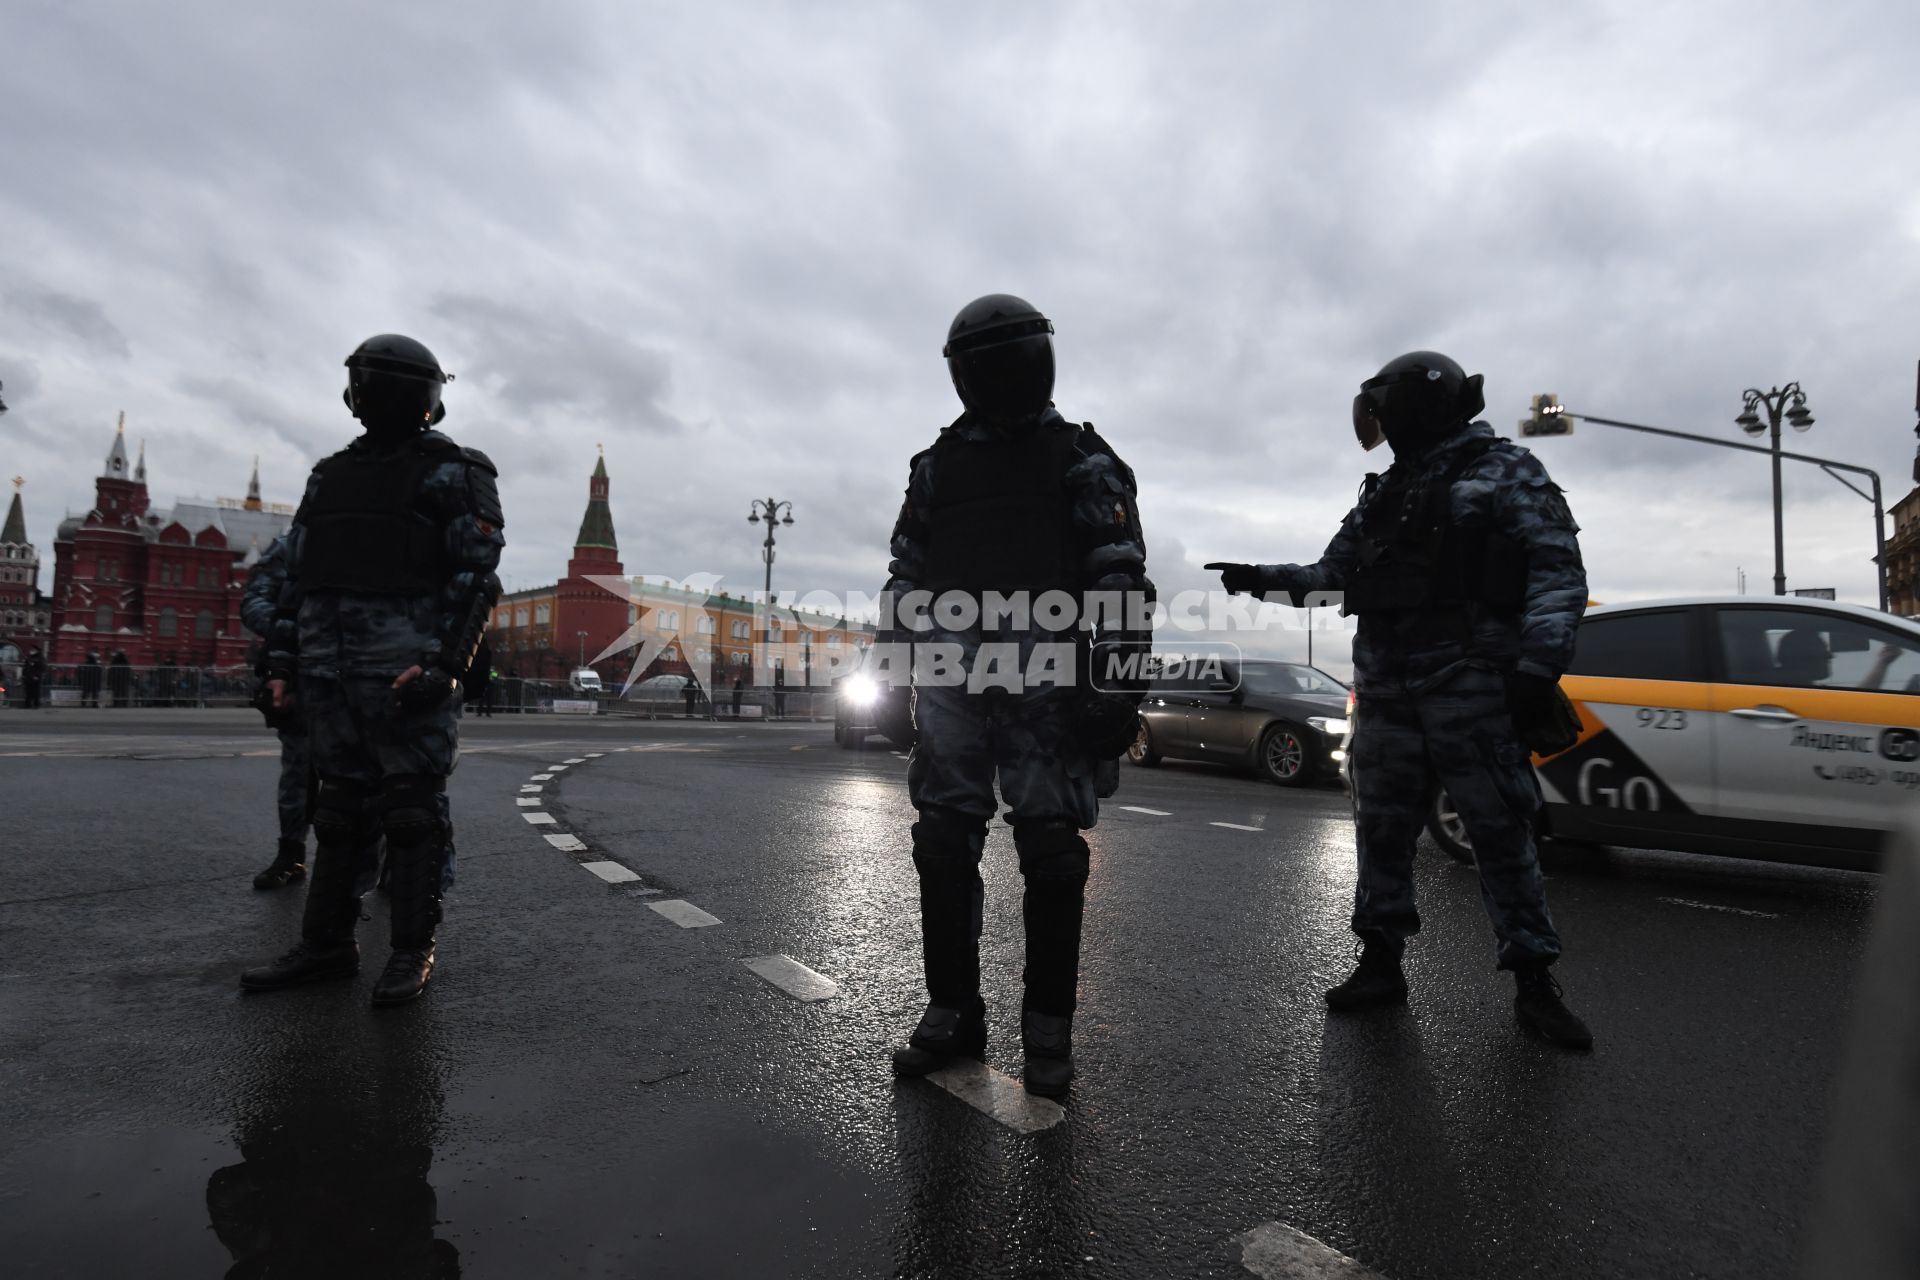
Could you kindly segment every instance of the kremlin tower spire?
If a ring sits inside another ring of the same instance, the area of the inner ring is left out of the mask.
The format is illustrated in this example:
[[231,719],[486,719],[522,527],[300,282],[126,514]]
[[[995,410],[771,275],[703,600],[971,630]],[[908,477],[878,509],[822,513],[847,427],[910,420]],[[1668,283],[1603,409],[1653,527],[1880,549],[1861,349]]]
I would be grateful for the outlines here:
[[261,496],[257,454],[254,459],[252,472],[243,506],[245,510],[254,511],[259,511],[263,509]]
[[128,476],[128,462],[124,442],[124,409],[119,414],[115,438],[103,465],[102,478],[125,480]]

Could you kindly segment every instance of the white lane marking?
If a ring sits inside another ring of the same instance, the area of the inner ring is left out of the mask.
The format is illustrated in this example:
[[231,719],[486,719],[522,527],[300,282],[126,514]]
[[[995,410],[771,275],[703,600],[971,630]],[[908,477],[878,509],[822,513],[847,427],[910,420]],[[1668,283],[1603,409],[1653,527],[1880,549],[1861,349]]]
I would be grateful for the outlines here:
[[1141,806],[1129,805],[1120,805],[1120,810],[1155,816],[1171,816],[1171,812]]
[[528,783],[530,784],[523,784],[520,788],[521,793],[538,793],[544,790],[543,785]]
[[1659,901],[1692,908],[1760,918],[1780,918],[1778,913],[1746,909],[1676,897],[1660,897]]
[[584,868],[610,884],[624,883],[638,881],[641,877],[621,864],[611,861],[598,861],[581,864]]
[[583,757],[565,759],[565,765],[576,765],[583,764],[587,761]]
[[530,811],[520,814],[529,824],[554,824],[557,820],[552,814],[544,811]]
[[545,840],[558,850],[569,852],[577,852],[584,851],[587,846],[576,836],[568,833],[545,834]]
[[702,928],[722,924],[720,920],[690,903],[679,899],[670,899],[646,904],[654,911],[683,928]]
[[602,758],[605,753],[599,752],[590,752],[585,755],[585,759],[591,759]]
[[907,758],[907,753],[896,751],[890,753],[897,758]]
[[748,969],[801,1002],[812,1002],[826,999],[836,994],[839,988],[835,982],[785,955],[774,955],[743,958],[741,962]]
[[1218,827],[1250,832],[1262,832],[1263,827],[1219,821],[1214,821],[1209,824]]
[[[802,751],[807,749],[807,744],[801,744],[788,748],[792,751]],[[264,754],[274,754],[272,753],[261,753]]]
[[1283,1223],[1269,1221],[1231,1239],[1242,1247],[1241,1263],[1246,1270],[1266,1280],[1383,1280],[1378,1273],[1318,1240]]
[[1049,1129],[1066,1118],[1065,1109],[1055,1101],[1027,1093],[1020,1083],[979,1062],[963,1060],[954,1065],[932,1073],[924,1078],[992,1118],[1019,1132],[1030,1133]]
[[515,799],[517,805],[524,807],[532,807],[541,805],[543,802],[543,798],[535,796],[517,796]]
[[548,769],[553,772],[558,772],[563,771],[570,766],[564,763],[549,765]]
[[537,773],[530,776],[530,781],[543,782],[549,780],[554,776],[550,773]]

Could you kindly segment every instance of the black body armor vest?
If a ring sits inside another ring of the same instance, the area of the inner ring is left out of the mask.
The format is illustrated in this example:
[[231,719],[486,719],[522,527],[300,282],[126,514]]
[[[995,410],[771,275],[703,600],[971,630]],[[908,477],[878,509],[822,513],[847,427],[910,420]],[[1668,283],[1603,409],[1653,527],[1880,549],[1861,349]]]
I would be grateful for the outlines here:
[[933,591],[1042,592],[1053,589],[1078,590],[1081,566],[1074,536],[1072,508],[1064,477],[1077,458],[1078,425],[1062,422],[1052,427],[1000,440],[970,441],[946,433],[935,446],[932,498],[924,519],[927,531],[926,586]]
[[438,592],[452,574],[442,527],[417,508],[417,497],[429,472],[458,453],[458,446],[424,442],[396,456],[377,457],[360,450],[345,450],[319,463],[320,483],[304,504],[298,517],[305,531],[298,579],[303,590],[420,596]]
[[1518,612],[1524,601],[1526,563],[1522,549],[1505,536],[1484,528],[1465,528],[1454,523],[1451,491],[1460,477],[1494,445],[1490,440],[1463,448],[1442,472],[1417,485],[1389,481],[1370,492],[1362,506],[1360,552],[1347,580],[1343,612],[1354,615],[1425,609],[1457,610],[1472,603],[1499,615]]

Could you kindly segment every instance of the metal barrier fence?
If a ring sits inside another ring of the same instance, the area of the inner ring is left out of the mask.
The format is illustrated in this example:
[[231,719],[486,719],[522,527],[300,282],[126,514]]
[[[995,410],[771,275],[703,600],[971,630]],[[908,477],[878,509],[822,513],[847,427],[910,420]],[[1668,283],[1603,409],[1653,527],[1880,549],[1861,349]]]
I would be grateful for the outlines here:
[[[699,688],[689,700],[684,690],[637,686],[622,696],[618,687],[598,692],[576,690],[567,682],[504,677],[491,682],[482,695],[469,700],[466,714],[613,714],[650,718],[830,720],[833,716],[832,694],[825,688],[776,689],[767,685],[710,692]],[[38,706],[56,708],[169,707],[241,707],[249,704],[257,680],[250,666],[208,668],[98,664],[48,665],[36,693],[28,688],[21,663],[0,664],[1,705],[19,709],[37,697]]]

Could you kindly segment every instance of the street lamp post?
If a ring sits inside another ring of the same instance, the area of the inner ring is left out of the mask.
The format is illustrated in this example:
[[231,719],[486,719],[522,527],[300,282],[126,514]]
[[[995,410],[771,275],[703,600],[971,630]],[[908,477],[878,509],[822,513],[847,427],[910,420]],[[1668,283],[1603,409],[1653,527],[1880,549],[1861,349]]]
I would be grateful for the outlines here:
[[[1797,381],[1782,387],[1775,387],[1764,393],[1752,387],[1743,392],[1743,410],[1734,420],[1749,436],[1757,436],[1764,430],[1768,433],[1771,458],[1774,550],[1774,589],[1776,597],[1786,595],[1783,528],[1781,425],[1783,416],[1797,430],[1806,431],[1814,420],[1806,405],[1805,395]],[[1763,406],[1767,412],[1764,426],[1756,410]]]
[[[752,501],[748,522],[758,524],[764,519],[767,527],[762,547],[762,556],[765,568],[764,595],[770,625],[772,604],[771,583],[771,572],[775,557],[775,525],[782,524],[791,525],[794,521],[791,511],[791,502],[769,497]],[[771,625],[762,632],[762,644],[771,644]]]
[[584,641],[588,634],[587,630],[580,630],[576,632],[579,644],[577,668],[584,668],[585,664],[584,659]]
[[[1885,560],[1885,524],[1881,477],[1875,470],[1854,464],[1778,449],[1777,432],[1771,448],[1576,412],[1561,404],[1553,393],[1534,396],[1531,416],[1520,421],[1520,434],[1525,437],[1571,435],[1574,420],[1753,453],[1770,454],[1777,465],[1780,459],[1812,463],[1873,505],[1876,567],[1879,607],[1884,611],[1888,606],[1887,566]],[[1803,431],[1813,420],[1802,399],[1785,413],[1788,421]],[[1776,536],[1777,594],[1784,594],[1784,574],[1778,570],[1780,556],[1777,475],[1776,471]],[[1844,471],[1867,478],[1871,491],[1864,491],[1840,473]],[[1779,394],[1798,394],[1797,384],[1791,384]],[[1745,427],[1748,413],[1735,420]],[[1798,419],[1792,409],[1799,409]],[[1756,429],[1759,420],[1753,415]]]

